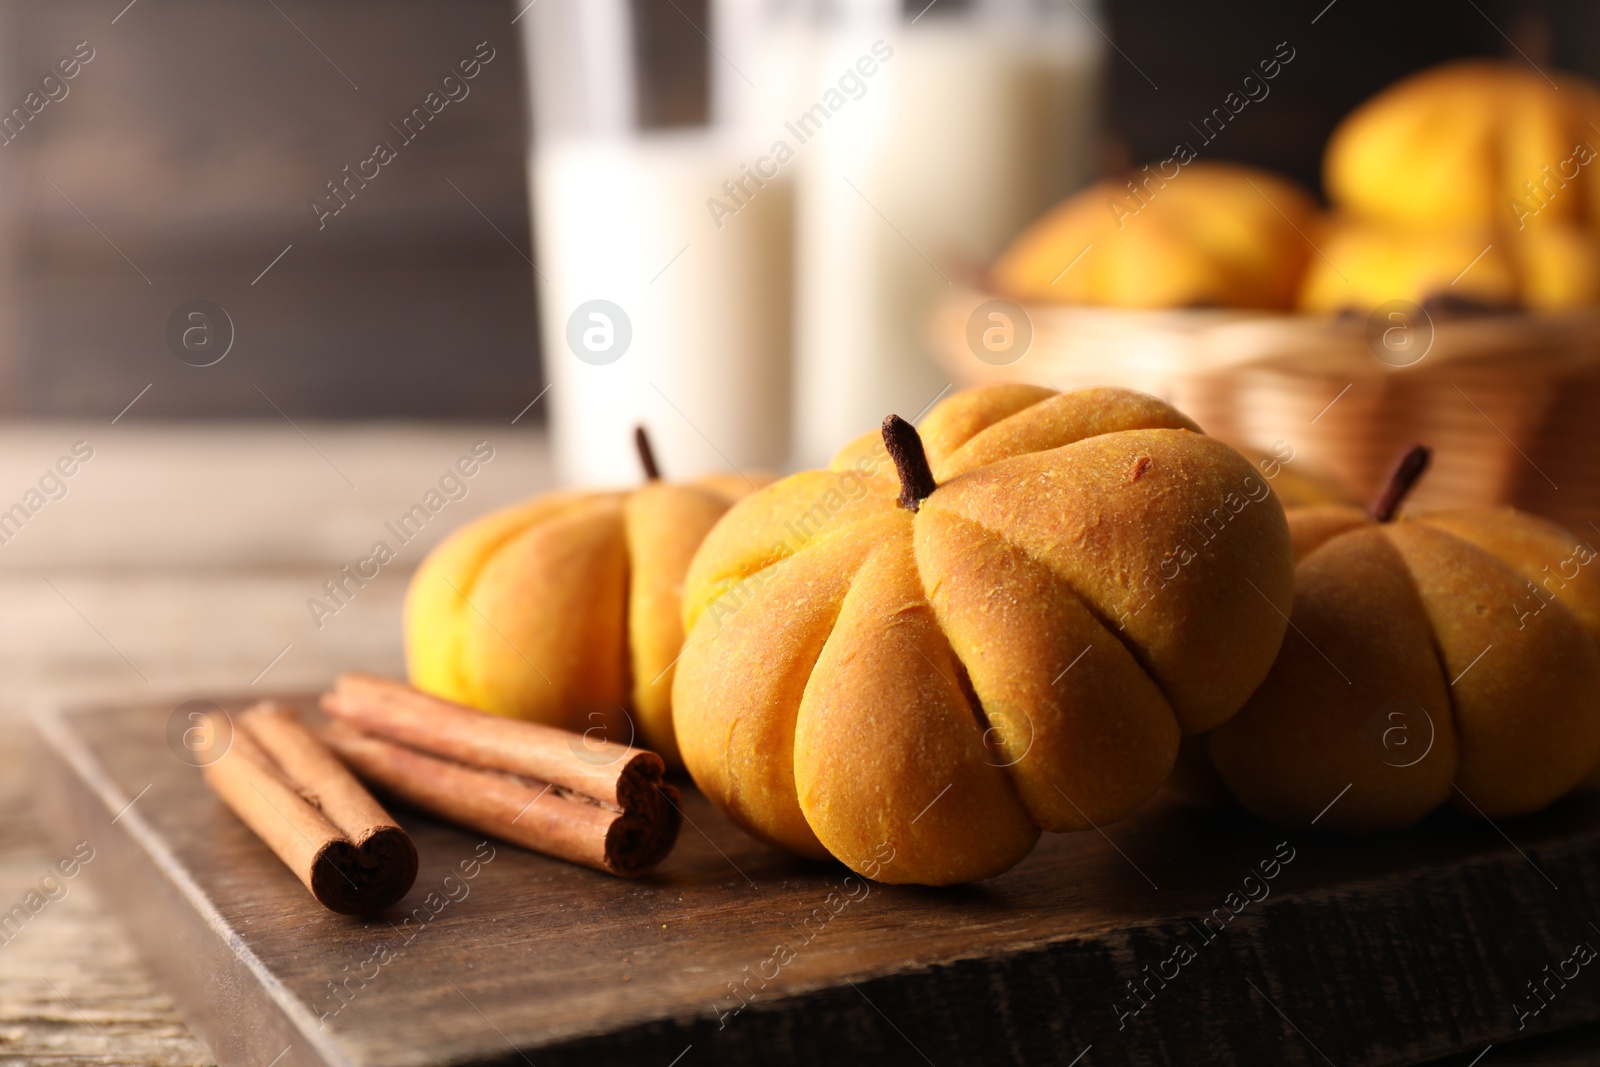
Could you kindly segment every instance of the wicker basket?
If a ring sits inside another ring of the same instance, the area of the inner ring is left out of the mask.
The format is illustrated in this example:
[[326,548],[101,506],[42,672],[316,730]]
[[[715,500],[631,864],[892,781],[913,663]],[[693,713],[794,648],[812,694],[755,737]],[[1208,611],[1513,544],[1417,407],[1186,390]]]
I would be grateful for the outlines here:
[[[968,341],[969,319],[992,295],[968,288],[946,298],[933,320],[933,340],[942,362],[961,384],[1027,380],[1063,389],[1111,383],[1160,395],[1187,413],[1209,432],[1245,450],[1266,453],[1281,441],[1294,450],[1293,470],[1329,480],[1357,500],[1366,500],[1402,449],[1418,441],[1434,447],[1434,465],[1412,498],[1418,510],[1510,504],[1559,520],[1575,532],[1600,533],[1600,420],[1600,308],[1560,314],[1515,314],[1418,320],[1406,357],[1385,350],[1364,319],[1213,310],[1148,311],[1041,305],[1025,307],[1033,338],[1023,358],[1004,366],[978,359]],[[1407,366],[1392,365],[1425,349],[1426,354]]]

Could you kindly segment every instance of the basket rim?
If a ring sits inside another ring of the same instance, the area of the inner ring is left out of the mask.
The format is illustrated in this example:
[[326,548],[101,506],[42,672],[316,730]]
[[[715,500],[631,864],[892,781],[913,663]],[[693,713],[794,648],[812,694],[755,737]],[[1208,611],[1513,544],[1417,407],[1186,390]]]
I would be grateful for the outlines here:
[[[1108,348],[1122,348],[1142,361],[1171,365],[1180,360],[1186,374],[1261,367],[1297,373],[1387,374],[1515,359],[1524,372],[1576,370],[1600,363],[1600,307],[1428,317],[1429,338],[1423,356],[1402,364],[1381,359],[1369,334],[1371,316],[1225,308],[1135,308],[1019,301],[993,290],[960,283],[940,300],[931,324],[937,346],[948,356],[973,358],[966,341],[967,319],[979,305],[1000,299],[1021,309],[1034,330],[1029,354],[1037,349],[1054,351],[1058,359],[1106,357]],[[1083,350],[1068,356],[1069,347]]]

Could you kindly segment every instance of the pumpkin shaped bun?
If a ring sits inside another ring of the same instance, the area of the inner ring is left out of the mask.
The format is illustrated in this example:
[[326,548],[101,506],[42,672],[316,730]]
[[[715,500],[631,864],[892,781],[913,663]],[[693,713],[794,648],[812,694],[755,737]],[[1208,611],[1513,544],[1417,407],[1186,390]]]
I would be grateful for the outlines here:
[[1600,174],[1595,165],[1600,93],[1587,79],[1555,74],[1555,81],[1520,62],[1473,60],[1445,64],[1410,76],[1376,95],[1345,118],[1330,139],[1324,160],[1325,184],[1339,213],[1319,226],[1318,246],[1324,255],[1311,259],[1298,302],[1303,311],[1367,311],[1389,301],[1436,302],[1441,310],[1468,307],[1549,311],[1600,303]]
[[755,487],[742,476],[713,476],[683,484],[660,481],[643,429],[635,435],[648,481],[634,491],[556,492],[487,515],[456,531],[427,555],[414,575],[405,602],[406,653],[411,683],[429,694],[493,713],[581,731],[601,730],[607,740],[649,748],[679,766],[671,718],[671,672],[682,645],[679,598],[684,573],[701,539],[734,501]]
[[1286,178],[1237,164],[1167,161],[1119,179],[1107,179],[1069,198],[1023,232],[992,266],[991,279],[997,290],[1018,300],[1138,308],[1221,307],[1287,309],[1294,305],[1302,273],[1312,250],[1305,237],[1318,212],[1310,194]]
[[1549,311],[1600,304],[1600,239],[1589,228],[1558,220],[1542,220],[1521,230],[1459,229],[1407,229],[1339,217],[1324,225],[1318,242],[1328,258],[1316,258],[1308,267],[1300,294],[1300,309],[1311,312],[1368,311],[1391,300],[1404,299],[1420,304],[1438,303],[1447,310],[1451,303],[1489,308]]
[[1507,308],[1520,303],[1518,264],[1512,253],[1494,232],[1475,229],[1412,230],[1347,218],[1333,218],[1322,224],[1318,241],[1328,258],[1309,264],[1300,293],[1300,308],[1310,312],[1358,311],[1364,313],[1391,300],[1404,299],[1420,304],[1448,298],[1484,307]]
[[1281,641],[1292,596],[1292,554],[1282,508],[1251,463],[1157,398],[1121,389],[1055,390],[1009,383],[959,393],[934,407],[918,432],[896,417],[841,450],[827,469],[802,471],[734,504],[701,544],[684,583],[684,647],[672,694],[680,751],[699,788],[754,835],[808,857],[829,857],[888,882],[950,884],[997,875],[1023,859],[1043,831],[1079,831],[1124,817],[1157,791],[1171,768],[1181,735],[1211,729],[1232,715],[1264,676]]
[[1405,828],[1448,801],[1467,813],[1498,819],[1539,810],[1579,787],[1600,765],[1600,563],[1593,548],[1551,522],[1511,509],[1440,512],[1390,522],[1405,488],[1426,466],[1426,450],[1410,452],[1385,495],[1368,512],[1335,504],[1288,511],[1298,561],[1293,626],[1268,677],[1239,714],[1208,737],[1210,758],[1230,792],[1251,812],[1278,824],[1356,832]]
[[1347,212],[1404,227],[1476,227],[1514,230],[1545,219],[1569,221],[1600,229],[1600,173],[1593,165],[1594,124],[1600,125],[1600,93],[1589,80],[1557,73],[1553,83],[1543,73],[1517,61],[1466,60],[1440,65],[1409,76],[1371,98],[1342,121],[1330,139],[1325,156],[1324,177],[1329,196]]

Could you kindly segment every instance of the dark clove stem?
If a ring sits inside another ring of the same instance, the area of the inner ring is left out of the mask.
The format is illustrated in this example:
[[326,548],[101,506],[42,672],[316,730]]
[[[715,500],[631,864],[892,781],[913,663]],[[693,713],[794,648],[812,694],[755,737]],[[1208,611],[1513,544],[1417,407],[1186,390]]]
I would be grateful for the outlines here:
[[655,458],[647,432],[643,425],[637,425],[633,436],[641,467],[644,472],[647,481],[654,482],[660,480],[660,471]]
[[1368,513],[1377,522],[1386,523],[1391,521],[1430,464],[1432,451],[1426,446],[1416,443],[1398,459],[1381,491],[1368,507]]
[[901,486],[899,505],[915,513],[922,503],[937,487],[919,434],[913,425],[896,415],[890,415],[882,423],[882,434],[886,448],[895,465]]

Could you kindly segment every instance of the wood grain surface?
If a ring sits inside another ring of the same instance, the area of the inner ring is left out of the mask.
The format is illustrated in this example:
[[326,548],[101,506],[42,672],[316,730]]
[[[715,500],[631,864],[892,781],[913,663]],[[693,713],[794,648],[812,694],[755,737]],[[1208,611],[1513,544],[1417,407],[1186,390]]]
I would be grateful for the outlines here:
[[[41,701],[171,699],[174,704],[197,690],[244,690],[285,646],[291,646],[258,684],[314,689],[352,665],[387,674],[400,673],[399,606],[414,558],[406,553],[319,631],[312,625],[304,600],[381,532],[382,522],[409,507],[474,440],[489,439],[498,455],[473,481],[469,496],[441,513],[454,523],[548,487],[549,468],[542,438],[527,425],[537,412],[509,426],[529,395],[499,425],[337,425],[297,419],[301,433],[284,421],[171,426],[60,421],[0,426],[0,496],[9,505],[80,438],[94,445],[96,457],[71,480],[67,498],[49,503],[0,554],[0,801],[0,910],[19,903],[59,857],[38,812],[35,759],[26,712]],[[17,936],[0,945],[0,1064],[188,1066],[215,1062],[142,963],[90,884],[81,877]],[[318,455],[318,448],[360,488],[352,488]],[[426,530],[415,557],[443,532]]]
[[416,887],[395,910],[369,922],[328,914],[167,747],[170,705],[161,705],[45,716],[47,791],[60,849],[88,839],[99,853],[84,877],[111,886],[133,936],[225,1063],[344,1064],[667,1062],[691,1049],[697,1063],[817,1063],[845,1053],[890,1062],[1072,1063],[1092,1045],[1097,1063],[1189,1064],[1197,1047],[1219,1062],[1390,1064],[1482,1048],[1515,1037],[1600,1020],[1600,980],[1572,980],[1526,1021],[1514,1010],[1525,979],[1540,979],[1580,942],[1600,943],[1593,901],[1600,892],[1600,795],[1513,824],[1514,845],[1491,827],[1445,815],[1413,833],[1357,842],[1275,831],[1249,819],[1156,804],[1117,829],[1117,845],[1096,833],[1047,837],[1031,858],[1004,877],[952,891],[867,884],[837,866],[804,863],[746,838],[695,794],[684,799],[689,825],[680,848],[651,878],[626,882],[403,814],[424,859]]

